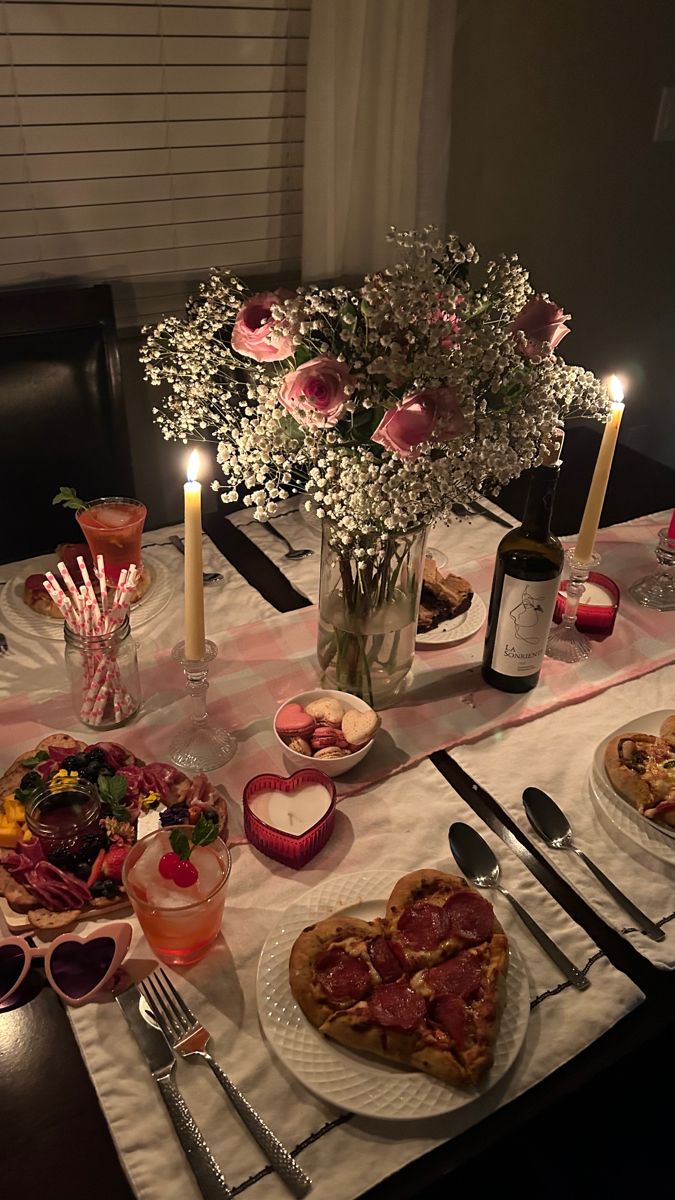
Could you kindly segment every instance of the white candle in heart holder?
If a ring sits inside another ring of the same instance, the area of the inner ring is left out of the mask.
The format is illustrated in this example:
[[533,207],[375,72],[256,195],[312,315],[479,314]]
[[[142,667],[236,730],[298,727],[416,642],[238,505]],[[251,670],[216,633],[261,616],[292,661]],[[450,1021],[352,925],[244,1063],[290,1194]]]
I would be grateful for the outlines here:
[[324,816],[330,806],[331,798],[325,787],[319,784],[310,784],[293,793],[275,790],[259,793],[250,803],[250,809],[267,825],[284,833],[299,835],[306,832]]
[[332,833],[335,821],[336,791],[332,780],[318,770],[307,768],[287,778],[270,774],[257,776],[248,782],[244,790],[244,828],[249,841],[264,854],[285,864],[296,868],[304,865],[325,845]]

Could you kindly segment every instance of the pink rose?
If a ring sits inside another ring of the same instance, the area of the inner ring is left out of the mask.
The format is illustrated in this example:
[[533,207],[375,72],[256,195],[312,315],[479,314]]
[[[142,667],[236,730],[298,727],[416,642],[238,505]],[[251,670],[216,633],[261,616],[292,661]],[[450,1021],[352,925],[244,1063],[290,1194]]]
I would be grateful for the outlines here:
[[335,425],[344,411],[347,398],[344,388],[352,382],[346,364],[329,357],[320,356],[310,360],[282,378],[279,390],[279,400],[301,425],[319,427]]
[[275,330],[275,322],[272,316],[272,306],[280,303],[281,297],[277,292],[263,292],[250,297],[237,314],[234,325],[231,340],[232,347],[238,353],[261,362],[282,360],[292,355],[294,349],[291,337]]
[[511,331],[516,332],[521,331],[525,337],[524,345],[519,342],[519,348],[524,356],[528,358],[538,357],[542,354],[544,343],[549,343],[552,351],[570,331],[564,323],[570,316],[553,302],[538,295],[528,301],[511,324]]
[[420,446],[434,435],[440,440],[448,440],[464,432],[465,424],[456,392],[448,387],[436,389],[426,389],[405,397],[397,407],[386,412],[374,433],[371,440],[404,458],[413,458],[417,456]]

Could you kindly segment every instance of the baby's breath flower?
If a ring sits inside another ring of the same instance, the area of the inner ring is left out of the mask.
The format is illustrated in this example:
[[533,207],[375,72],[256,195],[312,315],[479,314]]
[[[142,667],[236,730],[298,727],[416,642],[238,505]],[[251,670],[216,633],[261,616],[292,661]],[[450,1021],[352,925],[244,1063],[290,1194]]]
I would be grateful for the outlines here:
[[[214,440],[225,483],[212,485],[226,503],[242,502],[264,521],[288,495],[303,490],[305,509],[331,521],[335,543],[362,565],[376,554],[377,538],[437,519],[452,521],[454,502],[466,503],[489,484],[501,486],[538,461],[555,428],[569,415],[605,416],[610,400],[592,373],[568,364],[544,342],[530,358],[526,335],[512,332],[512,322],[535,292],[516,255],[499,257],[486,265],[482,283],[473,286],[468,273],[480,259],[475,247],[453,235],[441,239],[433,227],[418,232],[392,229],[387,238],[399,248],[400,262],[384,271],[367,275],[359,288],[304,286],[272,306],[277,331],[291,338],[296,357],[268,363],[242,359],[230,347],[232,324],[249,293],[244,283],[227,271],[213,271],[186,306],[185,320],[171,315],[147,330],[141,357],[147,380],[165,393],[152,412],[166,440]],[[446,439],[441,427],[408,458],[370,441],[384,414],[414,392],[443,388],[457,398],[464,430]],[[286,375],[303,363],[324,355],[348,366],[342,413],[335,425],[301,425],[279,401],[279,386]]]

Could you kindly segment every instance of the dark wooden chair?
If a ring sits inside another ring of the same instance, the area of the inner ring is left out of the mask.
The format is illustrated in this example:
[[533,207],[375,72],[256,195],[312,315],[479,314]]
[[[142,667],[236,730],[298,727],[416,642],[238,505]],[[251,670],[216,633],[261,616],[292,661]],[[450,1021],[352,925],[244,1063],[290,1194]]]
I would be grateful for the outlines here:
[[112,295],[107,284],[83,288],[70,287],[0,292],[0,562],[6,562],[53,550],[59,542],[82,540],[72,511],[51,505],[60,485],[73,486],[84,500],[106,495],[133,495],[133,475],[124,406]]

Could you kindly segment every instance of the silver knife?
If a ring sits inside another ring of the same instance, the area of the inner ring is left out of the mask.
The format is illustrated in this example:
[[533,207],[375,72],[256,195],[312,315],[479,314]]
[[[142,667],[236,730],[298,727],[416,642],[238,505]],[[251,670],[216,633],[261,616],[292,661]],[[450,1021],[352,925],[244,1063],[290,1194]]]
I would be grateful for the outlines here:
[[476,500],[469,502],[476,513],[482,515],[504,527],[511,529],[516,528],[513,524],[504,518]]
[[145,1058],[172,1120],[186,1157],[195,1177],[204,1200],[231,1200],[231,1194],[221,1170],[212,1155],[182,1096],[172,1079],[176,1064],[173,1051],[161,1032],[151,1027],[142,1016],[139,1006],[142,1000],[141,992],[133,983],[129,988],[118,994],[115,998],[124,1015],[128,1025]]

